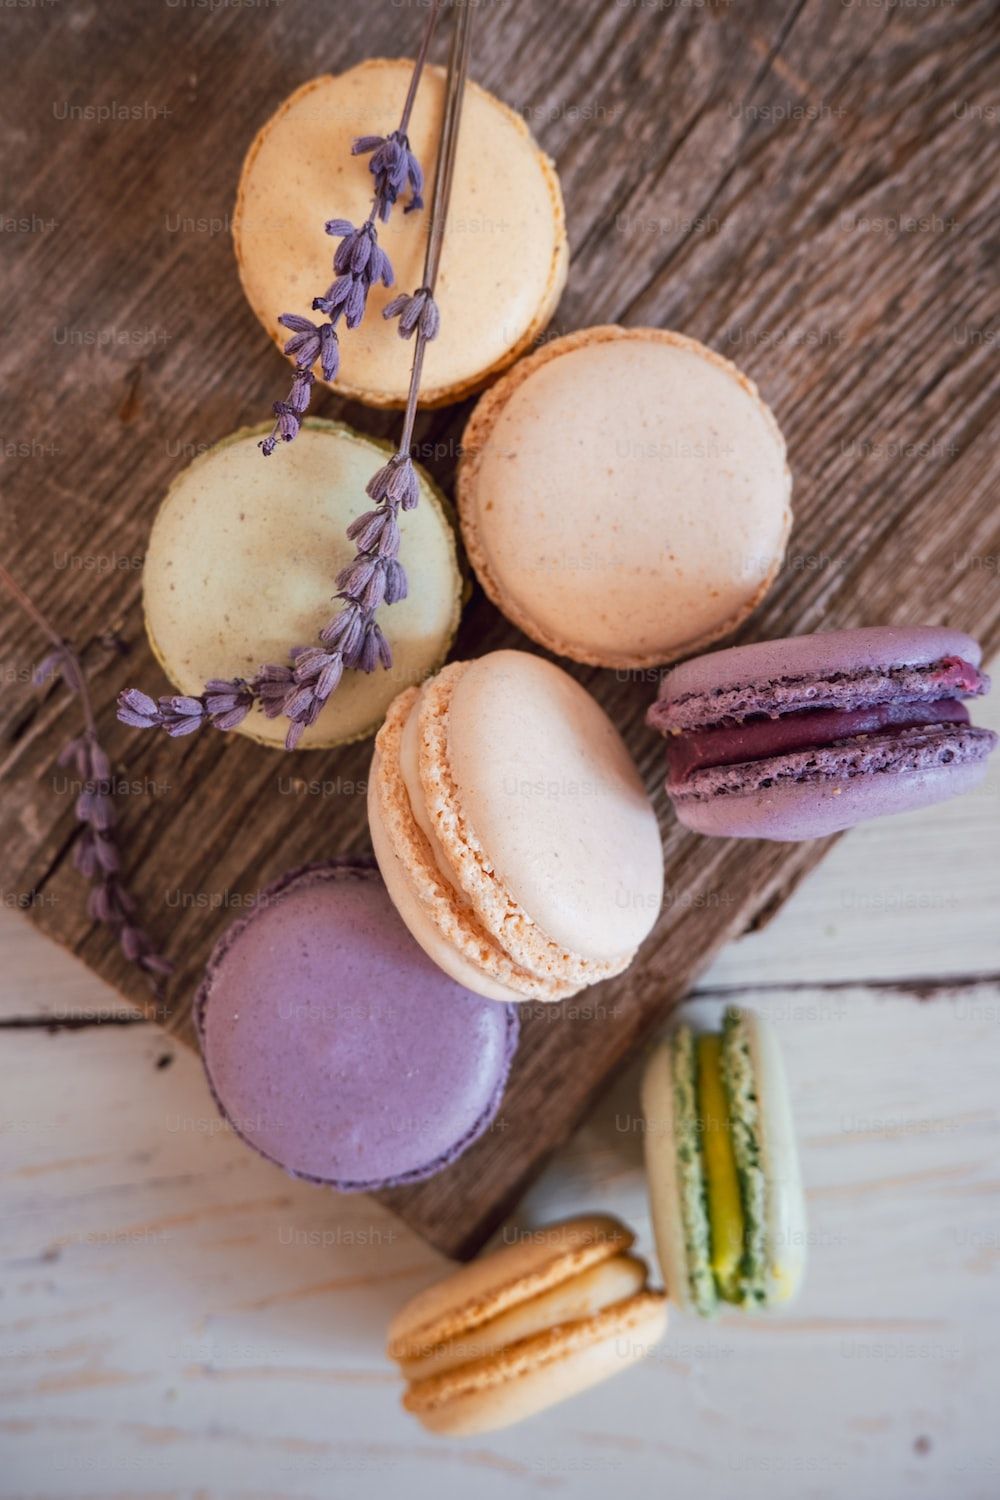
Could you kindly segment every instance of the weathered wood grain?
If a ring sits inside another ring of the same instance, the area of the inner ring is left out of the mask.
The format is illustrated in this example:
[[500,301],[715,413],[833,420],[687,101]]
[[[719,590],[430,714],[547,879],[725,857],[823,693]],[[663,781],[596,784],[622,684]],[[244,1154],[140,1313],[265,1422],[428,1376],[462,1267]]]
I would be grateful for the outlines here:
[[[736,996],[771,1015],[788,1069],[809,1207],[809,1267],[800,1301],[776,1317],[748,1319],[735,1312],[706,1324],[672,1308],[666,1339],[639,1367],[537,1420],[463,1444],[428,1439],[401,1405],[402,1383],[384,1352],[386,1327],[405,1301],[445,1273],[441,1259],[367,1196],[339,1197],[290,1180],[244,1148],[213,1112],[195,1057],[141,1024],[49,1036],[42,1027],[0,1034],[0,1118],[4,1212],[0,1219],[0,1488],[6,1500],[158,1500],[224,1496],[248,1500],[386,1500],[402,1492],[420,1500],[607,1500],[609,1493],[751,1500],[996,1500],[999,1453],[991,1376],[1000,1357],[1000,1241],[996,1216],[1000,986],[964,983],[924,1004],[925,991],[810,988],[772,994],[769,982]],[[639,1254],[653,1255],[635,1067],[628,1068],[504,1227],[504,1242],[569,1213],[613,1212],[635,1229]],[[24,953],[40,980],[70,967],[38,954],[37,934],[25,932]],[[956,968],[965,958],[940,915],[932,925]],[[91,979],[90,1009],[107,1005],[106,987]],[[0,919],[0,945],[7,956],[10,922]],[[905,930],[888,937],[905,959]]]
[[[989,3],[913,8],[865,4],[602,5],[585,14],[527,0],[480,8],[473,74],[524,113],[562,172],[574,261],[556,329],[609,320],[680,327],[733,357],[758,381],[786,430],[796,482],[796,520],[786,569],[743,637],[861,622],[952,622],[999,645],[997,457],[986,436],[996,413],[997,49]],[[127,683],[160,681],[141,634],[138,572],[151,518],[169,479],[199,449],[261,414],[282,385],[281,363],[241,299],[226,230],[242,149],[279,100],[308,75],[416,45],[422,8],[297,4],[243,8],[146,7],[110,0],[102,6],[37,7],[6,23],[4,265],[2,544],[9,566],[83,647],[116,769],[138,787],[121,801],[130,877],[153,929],[181,964],[162,1021],[187,1037],[191,989],[213,939],[245,898],[292,863],[367,846],[363,791],[369,746],[286,758],[220,735],[166,744],[115,725],[112,700]],[[669,896],[657,930],[631,974],[561,1007],[530,1012],[502,1124],[445,1175],[388,1199],[397,1211],[451,1254],[474,1250],[632,1048],[726,938],[784,897],[824,847],[737,845],[680,836],[662,802]],[[55,763],[74,716],[56,689],[39,696],[27,680],[41,645],[14,612],[0,620],[3,895],[134,999],[142,993],[103,932],[86,921],[72,855],[72,802]],[[641,726],[656,675],[576,671],[619,721],[652,788],[660,777],[661,745]],[[420,418],[421,456],[447,487],[467,406]],[[524,641],[477,594],[462,623],[459,655]],[[382,435],[399,419],[328,398],[320,409]]]

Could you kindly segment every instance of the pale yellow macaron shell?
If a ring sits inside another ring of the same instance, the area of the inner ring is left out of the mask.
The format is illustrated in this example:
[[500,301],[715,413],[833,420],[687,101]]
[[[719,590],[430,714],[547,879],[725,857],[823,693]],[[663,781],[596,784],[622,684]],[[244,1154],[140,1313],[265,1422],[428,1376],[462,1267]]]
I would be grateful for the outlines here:
[[[469,82],[464,101],[448,222],[436,291],[442,330],[427,352],[420,398],[423,406],[457,400],[476,389],[530,345],[551,318],[566,278],[568,256],[562,198],[552,163],[538,148],[522,119],[493,96]],[[299,88],[261,129],[244,162],[233,223],[234,243],[244,289],[252,308],[273,338],[282,345],[290,336],[276,321],[285,311],[310,316],[311,303],[334,281],[331,262],[338,241],[325,234],[324,223],[334,217],[361,224],[369,212],[373,192],[367,157],[351,157],[354,138],[391,132],[397,125],[413,68],[409,59],[372,59],[335,76],[318,77]],[[404,214],[402,202],[377,232],[397,277],[394,288],[373,287],[365,318],[356,330],[343,330],[337,390],[375,405],[405,404],[413,346],[382,320],[382,308],[398,291],[411,292],[421,285],[437,145],[444,104],[444,70],[429,66],[421,82],[407,134],[426,175],[424,211]]]
[[553,341],[522,362],[481,399],[465,430],[458,486],[460,516],[469,557],[488,595],[509,618],[542,646],[585,663],[628,668],[656,665],[695,651],[733,630],[764,596],[780,566],[790,525],[791,482],[781,430],[754,386],[735,366],[692,339],[661,329],[588,328]]
[[[337,607],[334,578],[355,553],[345,531],[351,520],[371,507],[364,484],[388,457],[389,448],[342,425],[311,419],[295,440],[264,459],[257,445],[268,427],[240,431],[199,457],[174,479],[154,522],[143,569],[143,599],[147,630],[153,650],[178,692],[196,695],[211,678],[251,677],[263,663],[286,661],[291,646],[312,644]],[[380,611],[380,621],[394,652],[392,670],[346,674],[315,724],[304,732],[302,748],[330,747],[372,733],[401,689],[434,671],[446,655],[458,623],[461,589],[455,538],[444,500],[421,470],[419,507],[400,514],[402,561],[409,579],[409,597]],[[271,720],[255,708],[237,731],[270,746],[282,746],[288,725],[282,717]]]

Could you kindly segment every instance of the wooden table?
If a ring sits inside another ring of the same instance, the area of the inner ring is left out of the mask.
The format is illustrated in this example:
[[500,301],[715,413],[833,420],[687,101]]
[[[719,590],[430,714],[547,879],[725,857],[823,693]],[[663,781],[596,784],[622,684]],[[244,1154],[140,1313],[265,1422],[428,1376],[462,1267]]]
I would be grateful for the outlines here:
[[[382,1352],[385,1326],[398,1305],[444,1268],[440,1256],[370,1198],[341,1198],[284,1178],[219,1127],[193,1054],[129,1012],[117,995],[9,911],[0,926],[0,1323],[0,1495],[6,1500],[384,1500],[632,1495],[757,1500],[996,1500],[1000,1455],[993,1401],[1000,1373],[1000,1119],[996,1083],[1000,1061],[1000,851],[996,838],[1000,764],[983,792],[945,807],[868,826],[846,837],[767,928],[727,948],[703,981],[701,1006],[732,997],[771,1012],[788,1060],[808,1194],[811,1262],[802,1299],[786,1316],[705,1324],[673,1313],[667,1339],[646,1364],[511,1433],[446,1443],[427,1436],[398,1406],[399,1382]],[[633,1068],[556,1159],[503,1232],[590,1208],[621,1213],[650,1250]],[[1000,728],[1000,694],[985,717]]]
[[[998,454],[987,433],[995,406],[995,280],[990,272],[1000,148],[990,79],[992,4],[813,0],[691,4],[646,0],[568,7],[523,0],[478,8],[473,74],[522,112],[557,161],[566,197],[573,264],[555,329],[608,321],[678,327],[733,357],[758,381],[788,436],[796,519],[782,576],[741,639],[856,623],[950,623],[974,629],[991,650],[1000,647]],[[170,479],[195,452],[264,414],[287,375],[242,298],[226,229],[241,157],[251,137],[284,96],[311,74],[417,44],[421,3],[169,3],[79,2],[11,8],[5,90],[11,227],[4,233],[7,415],[3,432],[3,546],[9,565],[81,647],[117,775],[140,789],[122,802],[127,872],[155,937],[180,963],[163,1016],[171,1033],[189,1038],[192,989],[229,912],[291,866],[367,846],[364,796],[280,796],[286,761],[233,735],[165,743],[113,723],[114,695],[129,683],[165,686],[143,637],[138,598],[141,559],[153,513]],[[823,848],[705,840],[682,833],[660,792],[668,897],[656,929],[627,975],[560,1009],[531,1008],[505,1103],[506,1133],[494,1129],[444,1174],[387,1197],[407,1221],[453,1255],[473,1252],[721,944],[778,907]],[[38,695],[26,681],[41,648],[35,631],[11,611],[1,614],[0,829],[9,889],[41,927],[135,1000],[143,989],[107,934],[86,918],[74,867],[73,799],[54,790],[57,756],[76,723],[59,690]],[[621,726],[652,791],[662,779],[662,744],[642,726],[656,677],[574,669]],[[416,439],[446,489],[468,405],[421,416]],[[300,781],[364,787],[368,744],[296,757]],[[477,593],[464,616],[456,654],[471,655],[524,640]],[[384,436],[399,420],[327,397],[320,409]]]
[[[129,870],[156,933],[183,961],[166,1033],[128,1009],[140,992],[105,935],[83,916],[70,800],[51,784],[73,710],[27,682],[40,642],[17,614],[0,612],[0,839],[4,852],[0,925],[0,1496],[9,1497],[313,1496],[520,1492],[730,1494],[993,1499],[1000,1457],[990,1399],[997,1378],[997,902],[996,785],[960,804],[858,831],[841,844],[770,925],[727,950],[699,983],[705,1005],[731,994],[773,1010],[793,1075],[816,1243],[804,1301],[781,1322],[675,1323],[666,1345],[638,1372],[516,1433],[476,1443],[434,1444],[403,1418],[380,1346],[388,1316],[439,1267],[437,1255],[371,1199],[339,1200],[288,1181],[221,1131],[193,1056],[183,1045],[191,985],[221,924],[214,898],[250,893],[287,866],[331,852],[332,824],[273,796],[277,761],[247,743],[145,741],[112,724],[114,694],[153,671],[138,621],[139,568],[152,514],[169,478],[198,450],[267,409],[282,371],[237,288],[226,226],[241,154],[259,123],[305,76],[415,43],[422,6],[286,0],[248,4],[65,0],[4,10],[5,318],[0,534],[6,560],[82,648],[117,771],[145,789],[124,809]],[[786,569],[745,636],[880,620],[956,623],[999,645],[995,344],[996,108],[990,2],[633,0],[588,6],[482,5],[473,74],[521,110],[561,168],[575,262],[556,328],[617,319],[679,327],[733,356],[760,384],[790,438],[797,518]],[[396,1206],[450,1249],[470,1248],[511,1206],[545,1146],[586,1121],[506,1227],[592,1207],[622,1212],[648,1245],[634,1064],[595,1108],[604,1063],[636,1046],[724,939],[777,908],[821,851],[687,839],[664,817],[672,901],[639,966],[613,990],[615,1025],[587,1030],[538,1021],[509,1095],[511,1127]],[[578,672],[620,719],[653,788],[662,750],[640,725],[653,686]],[[459,651],[475,653],[515,639],[479,596],[465,617]],[[467,410],[421,416],[418,439],[451,454]],[[363,798],[336,815],[338,849],[364,845]],[[331,399],[321,408],[384,436],[395,421]],[[365,745],[337,760],[344,780],[364,779]],[[45,945],[14,907],[86,963]],[[298,762],[304,781],[327,773],[321,755]],[[449,459],[429,464],[447,487]]]

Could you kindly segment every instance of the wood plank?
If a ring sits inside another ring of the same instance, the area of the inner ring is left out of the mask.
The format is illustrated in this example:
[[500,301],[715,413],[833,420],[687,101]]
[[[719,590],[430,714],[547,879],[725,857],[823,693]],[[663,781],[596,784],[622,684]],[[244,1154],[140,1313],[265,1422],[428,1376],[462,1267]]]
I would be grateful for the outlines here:
[[[532,1422],[464,1444],[430,1439],[400,1407],[401,1382],[382,1352],[386,1327],[403,1302],[446,1271],[442,1258],[369,1197],[334,1195],[291,1180],[241,1146],[209,1107],[196,1057],[179,1046],[171,1068],[157,1067],[165,1042],[154,1026],[94,1028],[76,1035],[5,1034],[0,1054],[0,1132],[5,1213],[0,1221],[0,1445],[4,1494],[69,1499],[203,1494],[323,1500],[353,1492],[511,1500],[520,1495],[606,1500],[610,1487],[646,1498],[663,1491],[710,1500],[925,1496],[995,1500],[998,1449],[989,1372],[1000,1355],[1000,1240],[996,1216],[1000,989],[966,985],[920,1005],[912,992],[804,990],[794,998],[753,989],[740,997],[770,1013],[787,1063],[808,1199],[810,1265],[800,1301],[784,1314],[703,1322],[672,1308],[666,1340],[637,1368]],[[568,1213],[613,1211],[635,1228],[640,1254],[653,1253],[636,1108],[638,1067],[630,1067],[504,1227],[504,1240]]]
[[[754,7],[604,7],[573,24],[542,0],[481,9],[473,73],[524,112],[562,171],[575,258],[557,329],[610,319],[679,327],[736,358],[759,382],[786,430],[796,482],[796,525],[780,582],[741,638],[877,621],[957,623],[999,647],[997,455],[985,437],[997,405],[993,343],[996,291],[987,251],[997,227],[998,136],[990,116],[991,5],[920,9],[768,2]],[[311,73],[414,46],[421,14],[388,7],[142,8],[114,0],[86,12],[38,7],[9,30],[10,199],[31,228],[5,236],[8,334],[0,357],[10,397],[2,451],[2,542],[11,568],[85,650],[102,722],[119,770],[140,786],[122,812],[130,875],[151,927],[181,964],[161,1020],[188,1040],[191,990],[213,940],[245,897],[298,861],[368,847],[362,796],[369,746],[287,759],[221,735],[165,745],[114,724],[113,698],[125,684],[160,682],[140,630],[139,565],[151,518],[170,477],[201,447],[262,414],[281,383],[281,365],[241,298],[226,234],[210,227],[229,212],[243,147],[281,98]],[[504,1124],[440,1178],[387,1201],[451,1254],[475,1249],[650,1027],[682,996],[722,942],[784,899],[825,846],[735,845],[680,835],[661,801],[669,894],[659,926],[630,975],[552,1011],[530,1007]],[[72,867],[72,801],[52,783],[74,716],[55,689],[39,698],[25,679],[41,648],[19,617],[6,610],[1,623],[4,895],[134,1001],[143,994],[104,933],[88,924]],[[660,781],[662,746],[641,724],[656,676],[576,671],[622,726],[651,788]],[[429,466],[447,488],[466,408],[421,416],[417,440],[434,446]],[[477,594],[464,619],[456,653],[470,655],[522,640]],[[320,408],[383,436],[398,419],[328,398]],[[289,775],[341,788],[321,797],[289,789]],[[115,101],[136,117],[100,122],[92,112]]]

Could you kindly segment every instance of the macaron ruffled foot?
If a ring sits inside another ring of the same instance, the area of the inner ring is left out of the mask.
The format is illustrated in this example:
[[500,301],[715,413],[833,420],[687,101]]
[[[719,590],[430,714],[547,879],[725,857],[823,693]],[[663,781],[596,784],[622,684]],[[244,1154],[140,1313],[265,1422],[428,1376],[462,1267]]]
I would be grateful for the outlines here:
[[499,1000],[558,1000],[627,968],[659,915],[663,885],[662,850],[657,821],[634,763],[619,734],[595,700],[561,669],[535,656],[509,650],[449,665],[420,689],[409,689],[396,700],[378,737],[369,780],[369,822],[373,846],[390,895],[413,935],[445,972],[476,993]]

